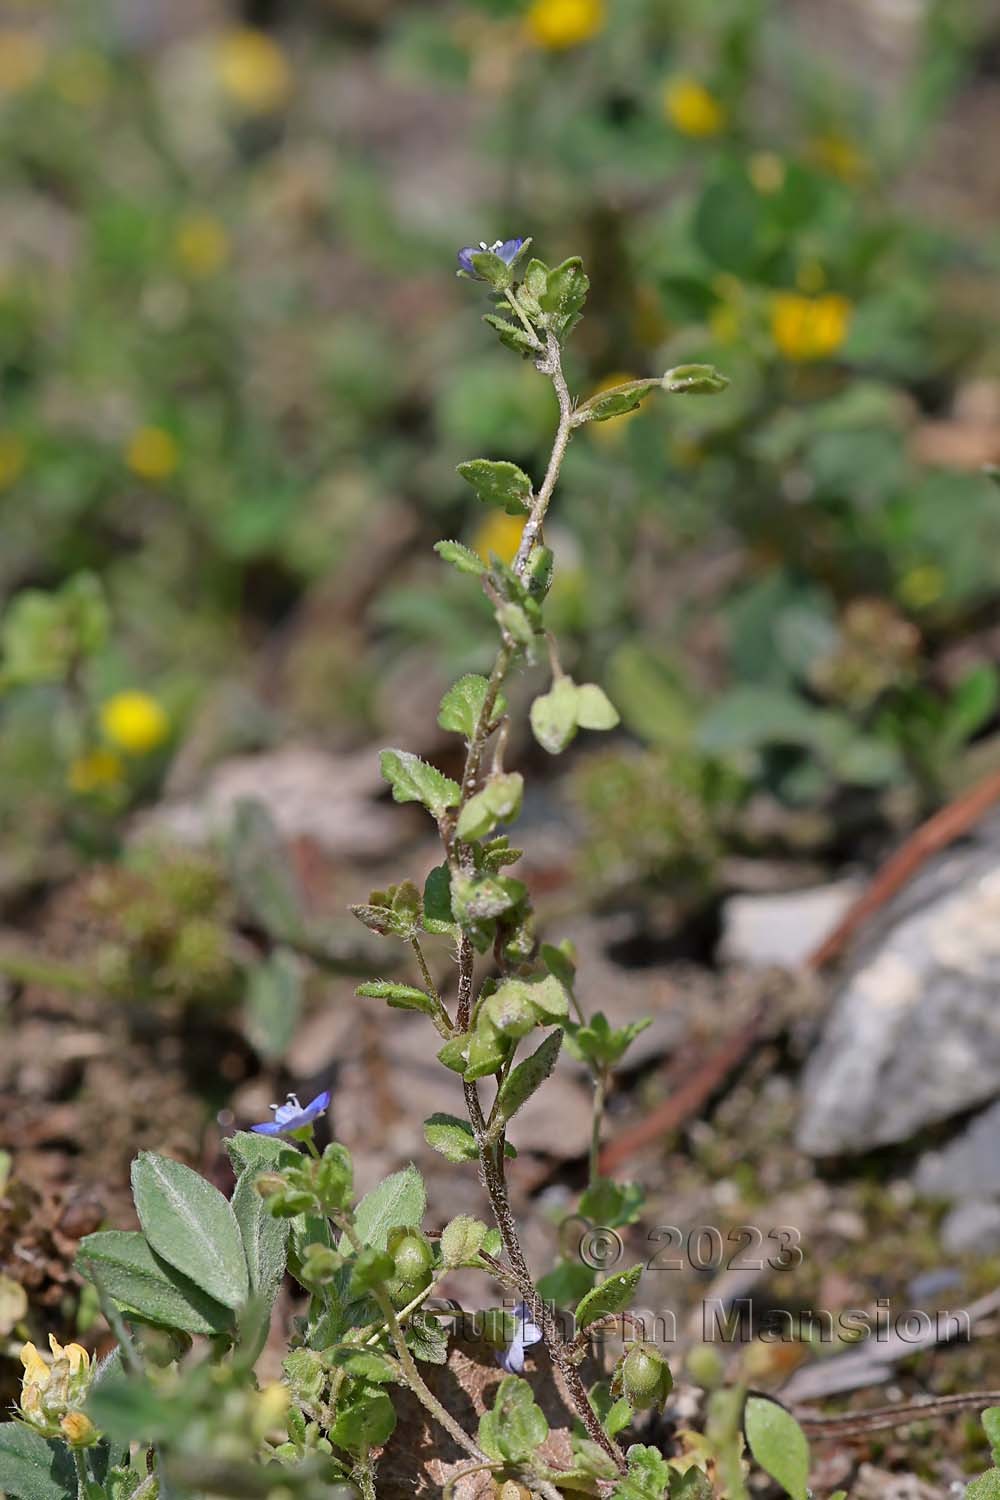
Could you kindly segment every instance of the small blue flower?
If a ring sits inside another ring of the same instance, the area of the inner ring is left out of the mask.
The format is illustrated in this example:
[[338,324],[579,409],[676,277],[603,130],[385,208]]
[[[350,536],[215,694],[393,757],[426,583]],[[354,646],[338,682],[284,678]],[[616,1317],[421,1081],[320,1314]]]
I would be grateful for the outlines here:
[[288,1093],[286,1104],[269,1106],[275,1111],[274,1120],[252,1125],[251,1129],[255,1132],[271,1136],[286,1134],[310,1125],[315,1120],[325,1114],[330,1102],[330,1092],[326,1090],[319,1094],[307,1106],[303,1107],[294,1093]]
[[481,280],[487,279],[480,275],[473,266],[472,257],[481,253],[490,253],[495,255],[508,266],[512,264],[525,242],[523,237],[503,241],[497,240],[491,246],[481,241],[479,245],[465,247],[458,252],[458,261],[460,270],[470,277]]
[[497,1361],[508,1374],[522,1374],[524,1370],[524,1357],[525,1349],[539,1342],[544,1337],[540,1328],[532,1321],[529,1306],[522,1301],[514,1310],[515,1330],[513,1338],[505,1351],[497,1354]]

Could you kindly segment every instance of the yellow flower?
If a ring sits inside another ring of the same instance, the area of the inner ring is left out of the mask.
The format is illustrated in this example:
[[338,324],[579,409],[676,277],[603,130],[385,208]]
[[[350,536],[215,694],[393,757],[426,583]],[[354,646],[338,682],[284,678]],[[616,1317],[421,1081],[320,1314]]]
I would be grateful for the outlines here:
[[16,482],[23,471],[27,456],[27,447],[22,437],[13,433],[1,433],[0,438],[0,490],[8,488]]
[[7,95],[13,96],[29,88],[40,77],[46,58],[46,48],[41,38],[29,32],[13,29],[1,29],[0,34],[0,96]]
[[663,97],[664,111],[668,119],[680,133],[696,138],[707,138],[717,135],[726,127],[727,113],[724,106],[696,79],[685,76],[677,76],[668,80],[664,88]]
[[100,711],[100,724],[106,738],[127,754],[144,755],[158,747],[166,738],[169,732],[169,719],[162,705],[154,697],[139,691],[123,691],[103,702]]
[[30,1386],[45,1387],[48,1383],[51,1368],[38,1352],[34,1343],[29,1341],[22,1346],[19,1356],[25,1371],[22,1384],[25,1389]]
[[814,138],[809,145],[809,155],[819,167],[846,183],[855,183],[868,173],[868,162],[856,145],[845,136],[831,132]]
[[70,1376],[75,1377],[81,1370],[85,1375],[89,1374],[90,1360],[88,1352],[80,1345],[76,1343],[71,1343],[65,1346],[59,1344],[54,1335],[50,1333],[49,1338],[50,1349],[55,1360],[65,1359],[68,1363]]
[[[620,441],[629,422],[639,415],[641,408],[605,420],[601,422],[589,422],[585,428],[591,437],[600,444],[614,444]],[[602,377],[590,394],[595,395],[607,390],[635,379],[634,375],[628,372],[616,371]]]
[[844,296],[832,293],[812,298],[796,292],[781,292],[773,298],[771,309],[771,332],[775,345],[786,359],[797,362],[819,360],[832,356],[842,345],[846,336],[851,314],[851,304]]
[[118,755],[110,749],[99,748],[75,758],[70,764],[67,780],[71,790],[82,795],[118,785],[123,777],[123,765]]
[[493,511],[477,527],[472,540],[472,547],[485,562],[489,562],[492,553],[506,563],[510,563],[516,554],[523,530],[523,518],[508,515],[501,511]]
[[152,482],[165,480],[176,470],[179,460],[179,451],[176,441],[170,433],[163,428],[145,425],[134,433],[128,444],[125,455],[127,465],[138,477]]
[[762,151],[751,154],[747,164],[748,174],[753,185],[761,195],[772,195],[780,191],[784,183],[786,171],[784,160],[774,152]]
[[191,274],[200,278],[210,277],[224,265],[229,256],[229,241],[224,226],[210,214],[193,214],[182,221],[178,228],[175,239],[175,253],[182,266]]
[[603,29],[606,17],[605,0],[534,0],[527,13],[525,23],[529,38],[537,47],[554,51],[567,49],[589,41]]
[[940,599],[944,591],[945,579],[942,569],[933,564],[926,564],[913,567],[900,579],[897,588],[898,597],[906,605],[914,609],[925,608]]
[[223,90],[240,109],[251,114],[270,114],[282,108],[290,97],[293,80],[290,64],[282,48],[265,32],[249,28],[231,30],[221,40],[218,56],[218,75]]
[[64,1347],[50,1333],[49,1342],[53,1357],[51,1365],[42,1357],[33,1343],[25,1343],[19,1352],[24,1371],[19,1409],[23,1418],[47,1437],[64,1436],[73,1446],[90,1446],[99,1436],[89,1419],[75,1409],[85,1398],[90,1380],[90,1357],[80,1344],[71,1343]]

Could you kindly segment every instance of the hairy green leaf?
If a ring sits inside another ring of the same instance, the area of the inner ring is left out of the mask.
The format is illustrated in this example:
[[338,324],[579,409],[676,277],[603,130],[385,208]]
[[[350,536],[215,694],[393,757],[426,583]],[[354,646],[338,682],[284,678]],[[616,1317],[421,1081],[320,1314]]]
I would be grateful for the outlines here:
[[246,1301],[249,1291],[248,1273],[239,1230],[232,1207],[212,1184],[188,1167],[167,1157],[143,1152],[133,1160],[131,1177],[134,1201],[141,1226],[154,1252],[224,1306],[237,1309]]

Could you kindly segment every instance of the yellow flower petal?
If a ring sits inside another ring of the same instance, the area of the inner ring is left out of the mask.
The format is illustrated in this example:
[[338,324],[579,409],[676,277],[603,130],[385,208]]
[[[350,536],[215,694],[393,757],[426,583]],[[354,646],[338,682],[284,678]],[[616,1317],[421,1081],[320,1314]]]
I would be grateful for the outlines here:
[[825,359],[836,353],[846,338],[852,310],[850,302],[840,294],[830,293],[814,298],[795,292],[782,292],[773,297],[771,308],[771,332],[774,343],[783,356],[791,361],[801,362]]
[[218,75],[223,90],[240,109],[252,114],[268,114],[279,110],[290,97],[293,80],[290,64],[282,48],[267,33],[251,28],[242,28],[228,33],[221,41],[218,56]]
[[38,1352],[34,1343],[29,1341],[22,1346],[19,1356],[25,1371],[23,1382],[25,1389],[29,1386],[46,1386],[50,1375],[50,1367]]
[[127,691],[116,694],[101,705],[100,724],[104,736],[120,749],[131,755],[144,755],[158,747],[166,738],[169,732],[169,719],[162,705],[150,695],[137,691]]
[[677,76],[667,81],[663,94],[663,107],[667,118],[680,133],[695,138],[705,138],[717,135],[726,127],[727,113],[722,103],[697,80],[686,76]]
[[176,470],[179,460],[179,450],[175,439],[165,429],[153,426],[147,426],[139,429],[134,433],[126,449],[125,458],[127,465],[138,477],[153,482],[165,480]]
[[178,228],[175,238],[175,253],[180,263],[191,275],[201,278],[207,278],[214,274],[225,264],[229,254],[229,241],[224,226],[210,214],[194,214],[183,220]]
[[508,565],[515,556],[522,536],[524,520],[516,516],[510,516],[500,510],[489,514],[478,526],[472,539],[472,547],[485,562],[489,562],[491,555],[495,555]]
[[606,20],[605,0],[534,0],[525,17],[525,27],[530,41],[540,48],[554,51],[567,49],[589,41],[603,29]]

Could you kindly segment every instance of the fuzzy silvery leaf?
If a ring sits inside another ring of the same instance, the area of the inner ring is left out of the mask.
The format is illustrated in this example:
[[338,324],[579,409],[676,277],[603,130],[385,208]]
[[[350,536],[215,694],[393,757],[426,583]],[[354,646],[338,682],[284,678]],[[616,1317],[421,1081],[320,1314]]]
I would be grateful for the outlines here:
[[199,1288],[154,1253],[144,1235],[136,1231],[109,1230],[89,1235],[80,1241],[76,1261],[79,1270],[128,1315],[157,1325],[210,1336],[232,1327],[232,1312]]
[[545,290],[538,299],[543,312],[549,315],[553,331],[561,341],[565,338],[579,319],[589,288],[589,282],[579,257],[572,257],[548,272]]
[[575,1310],[576,1329],[580,1331],[601,1318],[615,1314],[627,1307],[633,1296],[644,1269],[641,1263],[623,1272],[613,1274],[583,1297]]
[[520,813],[523,794],[523,778],[519,772],[493,775],[484,788],[468,800],[462,809],[457,822],[457,832],[459,837],[467,841],[482,839],[500,823],[506,823],[516,818]]
[[405,1331],[406,1343],[416,1358],[422,1362],[437,1365],[445,1365],[448,1357],[448,1330],[445,1324],[431,1314],[421,1312],[412,1315]]
[[676,367],[666,372],[662,378],[662,389],[671,394],[689,394],[700,395],[720,393],[728,387],[730,381],[713,366],[700,364],[691,364]]
[[264,1200],[256,1190],[257,1168],[247,1167],[241,1175],[233,1192],[232,1207],[239,1229],[247,1265],[251,1295],[261,1299],[267,1310],[272,1306],[285,1271],[289,1228],[288,1221],[269,1214]]
[[461,793],[458,784],[431,765],[410,752],[388,749],[381,752],[380,765],[382,776],[391,785],[394,800],[399,803],[417,801],[423,804],[433,816],[440,818],[447,809],[457,804]]
[[529,511],[532,492],[532,485],[529,476],[516,465],[508,461],[493,461],[482,459],[474,459],[458,465],[458,473],[471,485],[480,501],[490,505],[502,505],[507,513],[514,516],[524,515]]
[[226,845],[227,867],[240,900],[272,938],[293,942],[302,938],[306,927],[302,894],[290,864],[279,832],[267,807],[258,800],[247,798],[238,802]]
[[493,1408],[483,1414],[480,1420],[478,1435],[480,1445],[489,1456],[500,1462],[520,1463],[526,1461],[547,1438],[549,1431],[547,1419],[535,1400],[529,1383],[512,1374],[502,1380],[495,1396]]
[[385,1250],[389,1230],[397,1226],[419,1226],[426,1210],[426,1193],[422,1177],[411,1163],[403,1170],[393,1174],[378,1185],[362,1199],[355,1212],[355,1228],[363,1244]]
[[183,1164],[153,1153],[141,1152],[133,1162],[131,1175],[133,1195],[140,1224],[154,1252],[227,1308],[237,1309],[245,1303],[249,1292],[249,1279],[239,1229],[231,1205],[211,1183]]
[[577,686],[576,711],[576,723],[579,728],[600,731],[610,730],[616,727],[620,721],[618,713],[602,689],[597,684],[585,683]]
[[303,972],[301,960],[291,949],[279,946],[269,955],[254,964],[248,978],[245,1004],[247,1036],[256,1051],[267,1061],[276,1061],[284,1055],[292,1039],[301,1013],[303,1001]]
[[442,559],[450,564],[459,572],[475,576],[482,576],[487,570],[486,564],[473,550],[456,540],[442,540],[435,544],[434,549]]
[[65,1445],[48,1441],[37,1432],[19,1422],[0,1423],[0,1492],[22,1500],[69,1500],[78,1493],[73,1461]]
[[744,1414],[744,1428],[750,1450],[755,1460],[786,1492],[794,1500],[808,1500],[809,1446],[806,1436],[796,1419],[782,1406],[765,1398],[751,1395],[747,1399]]
[[478,1153],[472,1128],[468,1121],[443,1113],[434,1113],[424,1123],[424,1135],[428,1144],[450,1161],[457,1164],[478,1159]]
[[467,1215],[460,1215],[449,1222],[442,1231],[440,1239],[441,1256],[445,1265],[450,1267],[478,1263],[478,1252],[482,1248],[487,1232],[487,1227],[484,1222]]
[[512,1070],[502,1085],[497,1098],[497,1117],[505,1122],[509,1121],[549,1076],[554,1068],[562,1040],[562,1031],[555,1030],[545,1037],[539,1047]]
[[339,1446],[355,1453],[367,1452],[369,1448],[383,1445],[391,1435],[396,1425],[396,1412],[390,1397],[378,1386],[357,1383],[352,1386],[350,1397],[338,1405],[335,1419],[329,1430],[329,1438]]
[[419,988],[406,984],[383,980],[373,980],[358,986],[355,993],[360,997],[385,1000],[392,1008],[420,1011],[433,1016],[437,1013],[437,1007],[432,997]]
[[577,731],[577,687],[571,678],[563,676],[554,682],[549,692],[536,698],[532,704],[530,712],[531,727],[538,743],[550,754],[559,754],[570,744]]
[[[447,691],[441,701],[438,716],[438,724],[444,729],[462,734],[469,740],[473,739],[486,699],[490,683],[485,677],[475,674],[466,674],[453,684]],[[497,693],[491,717],[496,721],[506,710],[506,701],[502,694]]]
[[672,1481],[676,1476],[676,1472],[670,1468],[658,1449],[642,1445],[634,1445],[627,1450],[628,1474],[620,1480],[611,1494],[610,1500],[660,1500],[671,1491]]
[[453,932],[455,924],[451,903],[451,877],[447,864],[432,868],[426,879],[423,896],[423,927],[426,932],[438,935],[446,935]]
[[512,351],[526,358],[536,354],[541,347],[540,342],[528,334],[523,327],[495,314],[485,314],[483,319],[497,334],[501,343]]

